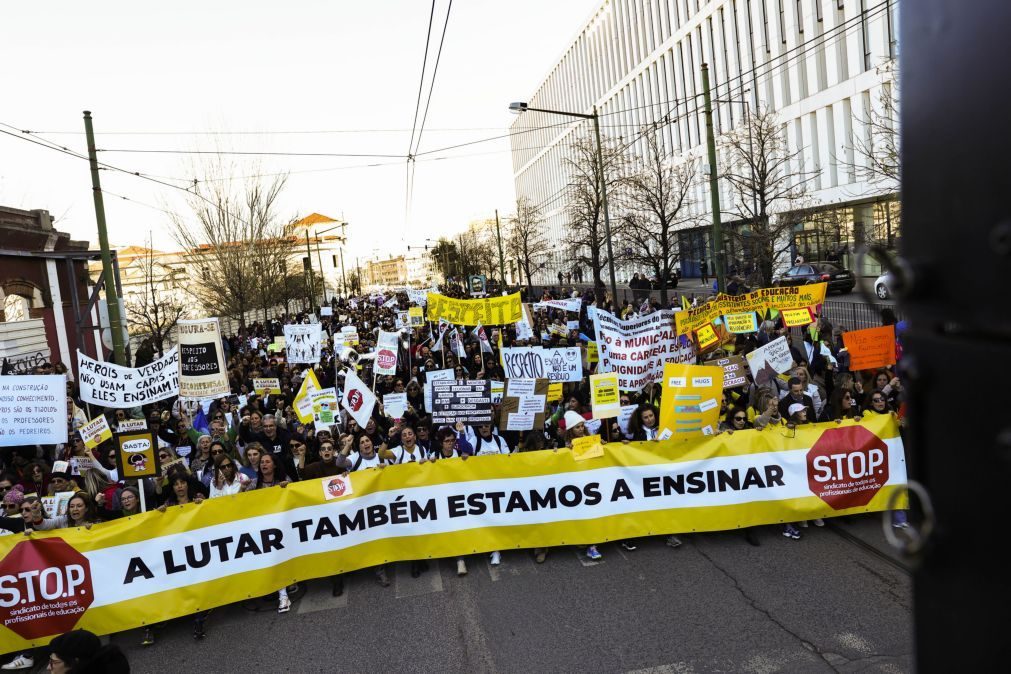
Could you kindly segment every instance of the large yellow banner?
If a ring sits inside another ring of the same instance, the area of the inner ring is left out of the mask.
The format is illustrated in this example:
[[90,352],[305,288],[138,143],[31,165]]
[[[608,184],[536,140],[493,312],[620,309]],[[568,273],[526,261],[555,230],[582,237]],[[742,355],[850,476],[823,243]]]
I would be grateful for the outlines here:
[[603,456],[578,461],[566,450],[441,460],[436,463],[399,465],[213,499],[82,528],[0,536],[0,653],[45,644],[55,635],[77,627],[105,635],[270,593],[291,583],[400,560],[440,558],[495,550],[595,543],[687,531],[710,531],[882,510],[898,490],[898,507],[904,507],[905,461],[895,418],[874,415],[863,421],[802,426],[794,432],[779,426],[687,441],[604,445]]
[[514,323],[523,318],[521,298],[519,292],[505,296],[466,300],[447,297],[436,293],[429,293],[427,303],[427,317],[429,321],[436,322],[443,319],[452,324],[469,326],[484,325],[502,325]]
[[697,307],[680,311],[675,313],[676,330],[678,334],[690,334],[703,326],[712,322],[722,315],[757,311],[795,309],[813,306],[824,302],[827,288],[827,283],[815,283],[810,285],[760,289],[743,295],[729,295],[722,293],[713,300]]

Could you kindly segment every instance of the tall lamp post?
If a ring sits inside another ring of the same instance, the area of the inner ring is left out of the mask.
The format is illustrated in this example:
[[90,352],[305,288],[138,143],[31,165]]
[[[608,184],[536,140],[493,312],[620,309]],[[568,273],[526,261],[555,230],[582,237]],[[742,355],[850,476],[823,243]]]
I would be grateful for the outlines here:
[[526,102],[514,102],[509,104],[509,110],[518,114],[530,111],[592,120],[595,134],[598,177],[600,181],[602,205],[604,214],[606,242],[612,299],[616,309],[618,300],[614,262],[611,239],[612,240],[607,197],[606,183],[602,155],[602,148],[599,127],[599,120],[596,105],[592,109],[592,114],[588,114],[529,107]]
[[[324,304],[328,303],[326,288],[326,279],[323,270],[319,243],[321,235],[334,231],[338,229],[344,229],[349,224],[345,222],[340,225],[321,231],[315,231],[317,254],[320,270],[320,275],[322,280],[324,300]],[[342,245],[346,245],[346,235],[338,237],[341,241]],[[342,261],[342,279],[343,277],[343,250],[341,251]],[[344,284],[346,287],[346,278],[344,278]],[[308,243],[308,230],[307,232],[307,245]]]

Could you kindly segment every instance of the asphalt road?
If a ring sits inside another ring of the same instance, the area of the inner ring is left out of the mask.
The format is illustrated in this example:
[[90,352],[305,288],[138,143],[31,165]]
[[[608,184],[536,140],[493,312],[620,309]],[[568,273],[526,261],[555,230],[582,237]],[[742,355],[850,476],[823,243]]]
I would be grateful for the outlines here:
[[276,598],[216,609],[207,620],[207,638],[193,641],[191,620],[178,618],[159,630],[157,644],[142,648],[139,629],[112,637],[126,651],[136,672],[565,672],[594,671],[654,674],[705,672],[912,672],[911,580],[907,572],[873,550],[885,549],[878,516],[863,516],[821,528],[809,527],[801,541],[786,540],[775,526],[760,529],[761,547],[750,547],[738,531],[686,536],[680,549],[665,547],[662,537],[642,540],[638,550],[628,553],[614,544],[601,545],[604,561],[592,564],[574,547],[552,549],[545,564],[537,566],[527,551],[506,551],[501,567],[490,567],[484,555],[468,557],[469,576],[456,577],[454,560],[444,560],[417,579],[411,579],[407,564],[396,564],[389,588],[380,587],[369,570],[350,575],[343,597],[332,598],[328,581],[312,581],[288,614],[276,614]]

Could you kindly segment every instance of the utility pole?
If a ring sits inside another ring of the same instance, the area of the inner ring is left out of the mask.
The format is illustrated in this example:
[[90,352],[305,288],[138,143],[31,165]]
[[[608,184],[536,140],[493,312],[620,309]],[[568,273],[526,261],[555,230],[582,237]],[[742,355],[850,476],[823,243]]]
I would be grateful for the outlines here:
[[612,298],[612,306],[616,312],[618,309],[618,299],[616,287],[615,264],[612,248],[612,239],[607,196],[606,179],[602,156],[602,146],[599,128],[599,119],[596,107],[594,105],[592,115],[596,140],[597,159],[601,191],[602,205],[604,213],[605,224],[606,246],[609,262],[609,269]]
[[341,270],[342,274],[342,290],[345,297],[348,295],[347,286],[347,282],[344,264],[343,248],[343,244],[340,249]]
[[325,275],[323,271],[323,267],[321,258],[320,245],[319,241],[320,237],[318,235],[316,239],[317,257],[319,265],[322,282],[323,290],[323,294],[324,304],[328,304],[327,292],[326,287],[326,279]]
[[[103,269],[103,276],[113,347],[114,362],[122,366],[130,366],[126,361],[123,337],[123,325],[107,233],[103,196],[101,188],[91,115],[90,111],[83,111],[93,189],[93,194]],[[71,279],[71,292],[77,292]]]
[[496,231],[498,247],[499,257],[500,280],[499,284],[504,291],[505,285],[504,259],[498,210],[495,208]]
[[726,288],[723,233],[721,219],[720,195],[719,197],[716,152],[712,113],[712,104],[710,90],[708,65],[703,63],[701,67],[701,75],[704,99],[708,155],[710,171],[710,185],[713,226],[712,236],[713,252],[712,258],[719,292],[724,292]]
[[314,285],[313,272],[311,262],[311,253],[309,232],[307,227],[306,232],[307,267],[306,267],[308,274],[309,306],[309,310],[310,312],[314,310]]

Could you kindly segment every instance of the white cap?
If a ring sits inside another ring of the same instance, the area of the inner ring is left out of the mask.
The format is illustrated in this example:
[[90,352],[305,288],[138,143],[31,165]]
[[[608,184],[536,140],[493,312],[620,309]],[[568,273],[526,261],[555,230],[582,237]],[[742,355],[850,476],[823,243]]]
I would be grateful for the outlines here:
[[800,411],[806,410],[806,405],[799,403],[794,403],[789,406],[788,411],[788,415],[792,416],[794,414]]
[[566,430],[573,428],[580,424],[585,423],[585,418],[576,412],[570,410],[565,412],[564,418]]

